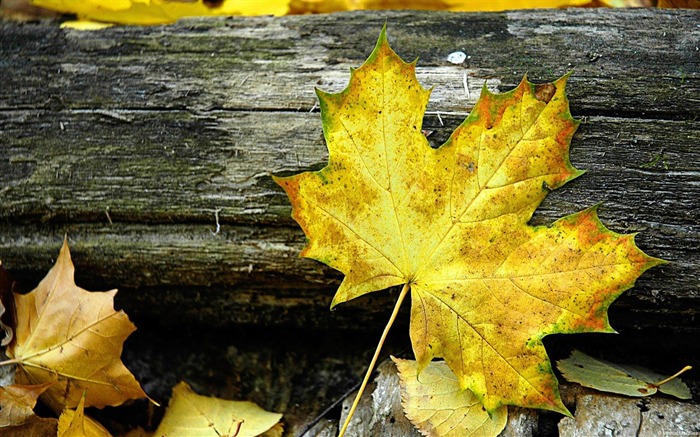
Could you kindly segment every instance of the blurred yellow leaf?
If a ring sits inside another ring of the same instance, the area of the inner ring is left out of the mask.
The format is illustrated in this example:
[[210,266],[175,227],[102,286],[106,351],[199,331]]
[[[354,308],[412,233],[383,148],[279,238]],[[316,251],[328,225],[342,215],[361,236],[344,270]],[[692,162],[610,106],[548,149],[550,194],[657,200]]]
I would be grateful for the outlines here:
[[[93,22],[147,25],[172,23],[183,17],[204,16],[234,16],[283,15],[336,12],[358,10],[402,9],[465,11],[497,11],[517,9],[576,7],[607,5],[616,7],[633,5],[637,6],[648,0],[604,0],[598,1],[580,0],[495,0],[488,2],[477,0],[275,0],[261,2],[254,0],[231,0],[215,1],[192,0],[32,0],[33,5],[64,13],[76,14],[80,20],[64,23],[68,27],[85,30],[91,30],[103,28]],[[692,4],[695,0],[678,0],[674,3]]]
[[58,425],[58,437],[111,437],[111,434],[100,424],[93,419],[84,414],[84,406],[85,396],[80,401],[76,410],[72,410],[68,409],[64,410],[59,418]]
[[255,437],[267,432],[276,430],[281,433],[281,427],[278,423],[282,414],[267,412],[252,402],[224,400],[195,394],[186,382],[181,382],[174,387],[170,403],[163,419],[155,433],[157,437],[193,435],[201,437]]
[[110,23],[150,25],[172,23],[180,18],[192,16],[266,15],[283,15],[287,13],[289,0],[273,0],[261,2],[253,0],[246,0],[222,1],[219,6],[216,2],[164,0],[112,0],[108,1],[96,0],[33,0],[33,5],[64,13],[77,14],[80,19],[86,21],[97,21]]

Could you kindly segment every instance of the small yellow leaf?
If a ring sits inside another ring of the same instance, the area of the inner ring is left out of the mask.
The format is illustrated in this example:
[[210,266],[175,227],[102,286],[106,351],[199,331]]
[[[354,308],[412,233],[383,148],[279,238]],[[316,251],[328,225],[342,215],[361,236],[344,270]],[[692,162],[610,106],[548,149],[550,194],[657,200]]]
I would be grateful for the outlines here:
[[111,434],[100,424],[93,419],[84,414],[84,402],[85,398],[83,397],[75,410],[65,409],[59,418],[58,425],[58,437],[111,437]]
[[[157,437],[195,435],[201,437],[255,437],[273,429],[277,426],[282,414],[267,412],[252,402],[223,400],[195,394],[186,382],[181,382],[174,387],[172,397],[166,413],[155,434]],[[281,426],[275,429],[281,430]]]
[[116,290],[105,292],[90,292],[75,285],[74,270],[67,243],[64,242],[56,264],[36,288],[26,295],[15,295],[17,322],[14,341],[7,349],[7,355],[18,364],[17,380],[21,383],[39,384],[56,381],[40,398],[57,413],[66,407],[75,408],[81,400],[85,391],[85,405],[101,407],[118,405],[130,399],[142,398],[146,396],[137,381],[120,360],[123,342],[136,329],[123,311],[116,312],[113,308],[113,300]]
[[4,387],[0,387],[0,428],[11,426],[17,426],[27,422],[30,418],[35,417],[33,409],[40,394],[44,392],[52,383],[38,385],[13,385]]
[[506,426],[508,414],[506,405],[499,407],[490,415],[470,390],[460,388],[458,380],[444,361],[433,361],[418,375],[417,361],[392,358],[397,367],[402,391],[402,402],[406,415],[414,426],[427,436],[453,437],[470,436],[497,436]]

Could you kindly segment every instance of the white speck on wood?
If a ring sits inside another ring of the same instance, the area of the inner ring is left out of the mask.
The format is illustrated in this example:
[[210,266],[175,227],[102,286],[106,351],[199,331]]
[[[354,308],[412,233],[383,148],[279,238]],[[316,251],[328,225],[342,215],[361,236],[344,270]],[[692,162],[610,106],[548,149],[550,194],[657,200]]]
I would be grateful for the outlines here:
[[461,64],[465,61],[467,57],[465,53],[461,51],[457,51],[449,54],[447,58],[448,62],[457,65]]

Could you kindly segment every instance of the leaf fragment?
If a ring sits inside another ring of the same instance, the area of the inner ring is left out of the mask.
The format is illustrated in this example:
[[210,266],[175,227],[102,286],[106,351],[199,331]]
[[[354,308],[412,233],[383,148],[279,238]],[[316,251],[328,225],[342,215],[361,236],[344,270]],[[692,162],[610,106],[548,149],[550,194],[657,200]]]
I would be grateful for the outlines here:
[[318,171],[273,178],[287,193],[292,204],[292,216],[304,230],[308,241],[300,256],[318,260],[346,275],[333,300],[332,306],[387,287],[409,284],[412,301],[410,335],[420,372],[435,358],[444,358],[463,389],[470,389],[492,414],[502,405],[516,405],[568,413],[560,398],[557,383],[541,339],[556,333],[614,332],[608,321],[607,307],[647,269],[662,262],[643,253],[634,243],[634,235],[620,235],[605,229],[593,207],[560,219],[550,226],[532,226],[527,223],[548,192],[583,174],[569,161],[569,144],[578,124],[571,116],[565,90],[568,75],[548,84],[533,84],[525,78],[515,90],[496,95],[485,89],[469,116],[440,148],[432,150],[420,127],[430,94],[415,78],[415,63],[406,63],[389,47],[384,29],[372,53],[361,67],[352,71],[348,87],[336,95],[318,91],[324,135],[329,151],[329,165]]
[[34,437],[56,437],[58,420],[55,418],[44,418],[36,416],[33,416],[20,425],[18,425],[0,428],[0,434],[3,437],[25,437],[29,436]]
[[686,384],[678,378],[673,379],[660,384],[666,377],[639,366],[617,364],[605,360],[594,358],[575,349],[569,358],[558,360],[557,366],[567,380],[578,383],[583,386],[602,391],[615,393],[635,397],[644,397],[652,395],[658,391],[682,399],[691,399],[692,395]]
[[172,397],[163,419],[155,433],[157,437],[184,435],[196,435],[202,437],[210,436],[215,437],[254,437],[272,430],[272,435],[281,434],[281,427],[279,423],[283,414],[267,412],[252,402],[244,401],[233,401],[203,396],[194,393],[189,385],[185,382],[181,382],[173,388]]
[[425,436],[458,437],[470,435],[486,437],[499,435],[507,424],[508,414],[507,406],[501,406],[494,412],[489,414],[478,399],[468,389],[461,389],[456,378],[444,361],[433,361],[418,374],[417,361],[392,358],[398,369],[402,394],[402,404],[407,417],[416,428]]
[[84,414],[85,397],[83,397],[75,410],[69,409],[65,409],[61,414],[58,421],[58,437],[111,437],[110,432],[98,422]]
[[36,404],[38,398],[52,383],[46,383],[39,385],[12,385],[4,387],[0,387],[0,428],[22,425],[31,418],[36,417],[33,410]]
[[141,398],[146,396],[136,379],[123,364],[120,358],[124,340],[136,329],[123,311],[114,311],[113,301],[116,290],[105,292],[90,292],[77,286],[74,281],[74,269],[67,242],[65,241],[54,266],[36,288],[28,294],[15,296],[17,323],[14,342],[7,348],[7,354],[18,366],[17,378],[19,382],[33,384],[54,383],[40,398],[58,414],[66,407],[75,409],[85,394],[85,405],[99,407],[119,405],[127,400]]

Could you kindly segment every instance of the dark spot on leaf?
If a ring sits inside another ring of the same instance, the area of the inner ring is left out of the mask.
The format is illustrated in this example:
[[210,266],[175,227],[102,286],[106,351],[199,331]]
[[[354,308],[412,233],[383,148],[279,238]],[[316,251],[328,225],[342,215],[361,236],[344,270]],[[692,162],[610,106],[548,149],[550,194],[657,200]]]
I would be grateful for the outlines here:
[[643,394],[648,394],[649,391],[645,388],[639,388],[638,391]]
[[551,83],[536,85],[535,90],[535,98],[540,101],[548,103],[554,95],[556,91],[556,86]]

